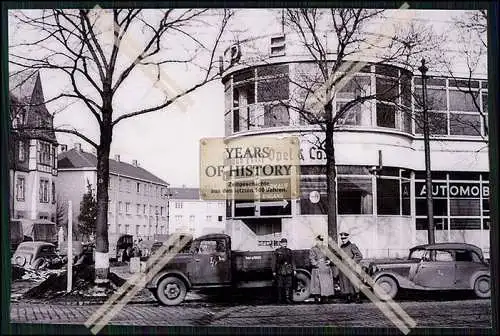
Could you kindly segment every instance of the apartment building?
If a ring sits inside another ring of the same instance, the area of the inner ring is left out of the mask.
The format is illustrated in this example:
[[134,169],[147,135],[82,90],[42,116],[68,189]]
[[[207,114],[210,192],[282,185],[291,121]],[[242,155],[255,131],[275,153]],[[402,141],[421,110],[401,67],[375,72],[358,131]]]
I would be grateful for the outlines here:
[[[117,236],[130,233],[135,238],[152,239],[154,234],[168,234],[168,190],[169,184],[140,166],[136,159],[129,163],[121,161],[119,155],[115,155],[114,159],[110,159],[109,203],[108,212],[108,231],[110,235]],[[97,174],[96,167],[97,161],[96,154],[82,151],[81,144],[76,143],[74,149],[62,151],[58,156],[59,174],[57,181],[57,190],[63,199],[73,201],[73,220],[77,221],[80,203],[89,183],[90,183],[95,194]]]
[[225,223],[225,201],[211,201],[200,199],[199,188],[189,188],[184,187],[180,188],[170,188],[169,194],[170,232],[179,232],[192,234],[195,237],[210,233],[222,233],[226,232]]

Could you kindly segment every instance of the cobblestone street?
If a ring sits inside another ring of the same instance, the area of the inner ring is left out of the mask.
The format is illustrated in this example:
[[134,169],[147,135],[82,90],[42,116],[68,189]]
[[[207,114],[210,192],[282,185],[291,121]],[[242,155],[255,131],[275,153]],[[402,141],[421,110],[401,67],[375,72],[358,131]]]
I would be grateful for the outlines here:
[[[312,326],[330,325],[342,327],[395,327],[373,303],[353,304],[349,305],[340,303],[320,305],[309,303],[285,306],[271,305],[240,305],[225,307],[219,305],[204,303],[187,303],[180,306],[166,307],[150,303],[144,304],[129,304],[110,321],[112,325],[191,326]],[[401,307],[416,321],[418,327],[482,327],[489,328],[491,324],[491,304],[489,300],[461,300],[459,301],[429,301],[419,302],[409,301],[400,303]],[[13,303],[11,307],[11,322],[20,323],[83,324],[99,306],[73,306]]]

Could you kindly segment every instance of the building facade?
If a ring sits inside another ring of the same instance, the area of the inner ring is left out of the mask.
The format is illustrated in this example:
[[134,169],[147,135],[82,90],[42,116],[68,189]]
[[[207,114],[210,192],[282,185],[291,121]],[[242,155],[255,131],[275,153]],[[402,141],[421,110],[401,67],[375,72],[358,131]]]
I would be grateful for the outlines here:
[[9,89],[11,130],[9,140],[10,201],[10,218],[45,219],[55,222],[56,212],[56,193],[57,163],[56,156],[58,144],[54,133],[51,129],[53,125],[53,118],[48,111],[44,103],[45,100],[39,71],[24,71],[20,73],[13,74],[9,77],[10,91]]
[[[424,145],[422,132],[421,101],[422,84],[420,75],[395,64],[376,65],[369,62],[336,94],[333,106],[338,110],[345,104],[357,98],[375,93],[394,97],[383,102],[370,100],[354,106],[337,121],[334,135],[337,181],[338,230],[350,232],[353,241],[359,245],[365,257],[390,257],[407,255],[408,248],[427,241]],[[284,136],[294,135],[300,137],[300,199],[293,199],[279,211],[263,211],[267,204],[253,199],[254,207],[238,207],[238,203],[250,201],[227,201],[227,232],[232,236],[235,249],[250,250],[263,250],[274,248],[281,237],[286,237],[291,248],[310,248],[317,233],[327,235],[326,198],[326,154],[318,145],[325,137],[319,126],[313,125],[298,111],[289,107],[304,103],[304,93],[300,84],[317,74],[317,66],[309,56],[296,50],[288,54],[287,35],[262,38],[261,50],[270,50],[266,58],[252,59],[251,49],[240,43],[229,48],[226,59],[230,66],[224,71],[222,80],[225,88],[225,139],[231,139],[263,135]],[[485,254],[489,254],[489,168],[487,138],[487,78],[461,79],[434,76],[428,73],[427,90],[431,135],[430,148],[436,241],[455,241],[472,243],[483,248]],[[476,104],[467,93],[469,89],[476,95]]]
[[[135,159],[132,164],[120,161],[120,156],[116,155],[114,159],[110,159],[109,203],[108,212],[108,231],[110,235],[110,241],[119,236],[125,234],[133,235],[135,239],[141,238],[150,239],[156,234],[166,234],[168,230],[168,190],[169,184],[138,165]],[[83,196],[87,191],[87,185],[90,184],[95,195],[97,174],[96,167],[97,159],[95,154],[83,151],[80,144],[76,144],[75,148],[61,152],[58,157],[59,171],[57,182],[57,189],[60,196],[63,200],[71,200],[73,205],[73,222],[77,224],[80,205]]]
[[188,233],[196,237],[206,234],[213,233],[225,233],[225,201],[217,201],[201,200],[198,188],[184,188],[171,188],[169,198],[169,211],[171,227],[170,233],[176,232],[181,233]]

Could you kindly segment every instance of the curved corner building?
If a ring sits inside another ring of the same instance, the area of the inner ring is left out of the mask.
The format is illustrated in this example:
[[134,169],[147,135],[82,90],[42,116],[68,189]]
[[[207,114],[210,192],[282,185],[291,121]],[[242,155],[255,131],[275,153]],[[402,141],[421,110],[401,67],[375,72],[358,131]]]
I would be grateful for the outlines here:
[[[377,93],[387,89],[387,82],[397,83],[393,88],[397,100],[394,104],[369,101],[354,107],[338,122],[334,135],[337,175],[338,230],[351,232],[351,240],[359,246],[365,258],[406,256],[411,246],[427,242],[427,232],[424,145],[416,100],[422,90],[420,73],[413,73],[396,65],[376,65],[368,62],[354,77],[356,85],[347,84],[336,96],[335,103],[337,107],[367,92]],[[264,59],[252,60],[252,49],[244,43],[228,48],[226,55],[230,65],[222,74],[225,91],[225,137],[230,138],[260,135],[298,135],[301,140],[300,199],[293,200],[286,206],[270,207],[257,201],[238,205],[243,201],[227,201],[227,232],[233,237],[233,248],[240,250],[260,250],[273,249],[281,237],[287,237],[290,249],[310,248],[317,233],[327,235],[325,153],[315,145],[316,137],[323,138],[319,126],[310,124],[295,110],[287,107],[283,102],[301,101],[299,79],[313,74],[316,64],[302,52],[289,52],[284,35],[261,38],[260,53],[268,51]],[[487,78],[469,81],[455,78],[435,77],[429,71],[427,83],[428,102],[431,133],[430,150],[433,185],[435,236],[437,242],[446,241],[468,242],[480,246],[488,256],[489,248],[489,170],[486,128],[480,112],[487,113]],[[460,85],[476,92],[481,111]]]

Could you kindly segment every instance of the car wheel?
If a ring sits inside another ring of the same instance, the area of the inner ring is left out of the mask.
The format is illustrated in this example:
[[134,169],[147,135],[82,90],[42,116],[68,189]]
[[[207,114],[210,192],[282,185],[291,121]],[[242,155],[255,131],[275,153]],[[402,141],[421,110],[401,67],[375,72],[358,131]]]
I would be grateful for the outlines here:
[[301,273],[297,273],[295,276],[295,285],[293,291],[293,301],[296,302],[302,302],[308,299],[310,295],[310,278],[305,274]]
[[378,292],[375,288],[375,293],[381,300],[386,301],[395,298],[398,292],[398,285],[396,281],[392,277],[386,276],[382,276],[376,280],[375,283],[377,286],[382,291]]
[[482,298],[489,298],[491,294],[491,284],[490,277],[488,276],[481,276],[476,279],[476,280],[474,284],[474,292],[477,297]]
[[22,256],[17,256],[15,259],[15,264],[21,267],[24,267],[26,263],[26,258]]
[[180,278],[173,276],[162,279],[158,285],[157,290],[157,295],[160,302],[165,305],[172,306],[180,304],[184,299],[187,293],[187,289],[185,283]]

